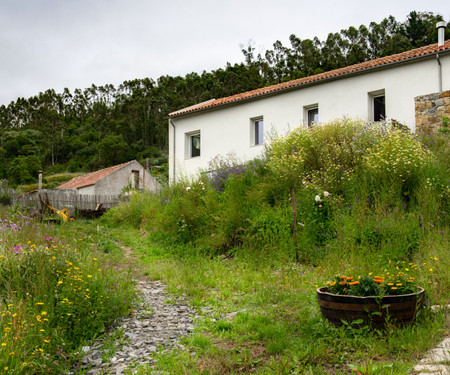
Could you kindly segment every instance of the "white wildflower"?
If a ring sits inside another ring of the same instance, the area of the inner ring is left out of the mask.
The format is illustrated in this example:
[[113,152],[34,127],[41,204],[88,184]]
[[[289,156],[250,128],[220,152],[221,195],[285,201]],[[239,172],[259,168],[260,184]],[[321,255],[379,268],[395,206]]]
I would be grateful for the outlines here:
[[186,186],[186,191],[188,191],[192,188],[188,186],[187,188]]
[[327,197],[331,194],[329,192],[325,191],[324,192],[324,197]]
[[320,195],[316,195],[315,197],[315,201],[318,202],[322,201],[321,200]]

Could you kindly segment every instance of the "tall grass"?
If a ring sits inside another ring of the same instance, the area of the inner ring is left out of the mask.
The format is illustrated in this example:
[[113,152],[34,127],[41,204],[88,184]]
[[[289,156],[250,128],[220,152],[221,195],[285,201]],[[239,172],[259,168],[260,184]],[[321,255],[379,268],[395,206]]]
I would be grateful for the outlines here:
[[127,313],[134,294],[130,277],[122,272],[114,271],[105,266],[101,256],[92,251],[92,247],[81,238],[66,238],[61,228],[37,222],[21,214],[1,209],[0,216],[0,372],[15,374],[59,373],[69,369],[72,364],[80,357],[79,348],[81,344],[104,332],[106,326],[113,323],[114,319]]
[[[425,308],[415,325],[404,329],[373,330],[332,327],[321,318],[314,290],[336,275],[394,274],[407,269],[427,291],[427,304],[446,304],[450,303],[449,256],[449,140],[446,134],[422,138],[382,124],[370,124],[344,119],[310,129],[300,128],[272,141],[261,159],[242,164],[230,159],[216,159],[214,172],[202,174],[195,181],[186,181],[168,188],[159,195],[135,195],[130,204],[109,211],[102,222],[115,227],[121,239],[127,231],[147,235],[129,245],[139,247],[141,254],[149,253],[149,275],[164,279],[171,291],[188,294],[193,305],[211,307],[214,319],[201,321],[195,334],[183,342],[195,355],[186,351],[178,351],[158,357],[158,369],[172,373],[299,373],[303,374],[348,373],[354,368],[385,374],[407,374],[418,357],[432,346],[449,329],[443,312],[434,313]],[[136,229],[123,229],[130,222]],[[142,373],[151,373],[151,369],[143,369]],[[235,318],[226,318],[231,312]]]
[[[299,128],[290,132],[287,136],[273,139],[267,147],[263,158],[245,163],[219,158],[215,162],[215,171],[200,175],[196,180],[177,184],[166,189],[159,195],[138,195],[132,198],[131,203],[108,213],[105,219],[112,223],[129,223],[146,231],[165,234],[171,244],[189,245],[173,249],[193,248],[203,253],[291,260],[298,256],[301,262],[316,265],[339,252],[340,256],[351,258],[360,253],[381,267],[389,261],[411,261],[425,253],[431,253],[429,241],[448,229],[450,194],[449,182],[448,135],[444,134],[421,138],[385,124],[369,124],[349,119],[341,119],[311,129]],[[296,222],[293,221],[293,207],[296,211]]]

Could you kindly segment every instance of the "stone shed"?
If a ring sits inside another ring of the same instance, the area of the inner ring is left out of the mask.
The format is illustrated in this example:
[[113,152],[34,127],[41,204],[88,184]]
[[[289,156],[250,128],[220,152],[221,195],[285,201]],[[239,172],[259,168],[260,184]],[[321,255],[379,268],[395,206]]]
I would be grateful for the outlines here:
[[154,192],[158,192],[161,187],[158,181],[137,161],[133,160],[122,164],[106,168],[83,176],[77,177],[57,187],[57,189],[76,189],[79,195],[99,195],[118,196],[128,189],[143,190]]

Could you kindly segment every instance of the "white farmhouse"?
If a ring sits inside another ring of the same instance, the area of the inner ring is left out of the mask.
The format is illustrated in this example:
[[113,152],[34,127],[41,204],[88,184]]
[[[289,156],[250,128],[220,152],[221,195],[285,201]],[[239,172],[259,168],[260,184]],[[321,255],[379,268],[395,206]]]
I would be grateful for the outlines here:
[[194,177],[202,170],[207,170],[209,162],[218,155],[224,156],[228,154],[236,155],[239,160],[249,160],[261,154],[264,148],[264,142],[273,133],[281,135],[299,125],[310,126],[314,123],[324,123],[337,118],[348,117],[371,121],[377,121],[383,118],[392,119],[408,126],[412,131],[416,130],[415,97],[450,90],[450,40],[444,42],[442,38],[439,43],[307,77],[219,99],[210,100],[169,114],[169,178],[172,183],[184,177]]

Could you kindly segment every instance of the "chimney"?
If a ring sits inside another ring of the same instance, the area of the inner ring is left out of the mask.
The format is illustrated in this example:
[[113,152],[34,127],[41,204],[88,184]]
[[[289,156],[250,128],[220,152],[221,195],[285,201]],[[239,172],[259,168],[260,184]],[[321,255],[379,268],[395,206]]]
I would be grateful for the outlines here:
[[42,190],[42,172],[43,174],[42,170],[39,170],[38,173],[38,189],[39,191]]
[[445,39],[445,29],[447,25],[448,24],[444,21],[441,21],[436,24],[436,28],[438,29],[438,45],[439,47],[444,45]]

